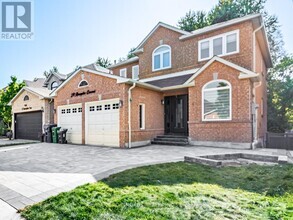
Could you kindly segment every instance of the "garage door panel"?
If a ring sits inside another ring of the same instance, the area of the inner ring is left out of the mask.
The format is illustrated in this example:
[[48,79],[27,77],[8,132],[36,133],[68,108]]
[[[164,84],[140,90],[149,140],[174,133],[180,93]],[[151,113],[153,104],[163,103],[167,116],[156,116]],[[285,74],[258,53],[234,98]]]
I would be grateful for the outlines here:
[[15,122],[16,120],[15,129],[15,138],[18,139],[38,140],[39,139],[38,137],[39,133],[42,133],[42,113],[40,110],[39,112],[21,113],[15,115]]
[[[119,147],[119,108],[117,108],[117,103],[120,102],[116,100],[108,101],[101,101],[93,103],[86,103],[86,120],[85,124],[86,128],[86,144],[94,145],[109,146],[114,146]],[[116,104],[116,108],[113,108],[113,104]],[[97,112],[97,106],[101,106]]]
[[59,107],[59,111],[58,126],[59,126],[65,129],[68,129],[67,134],[67,141],[70,143],[78,144],[82,144],[82,111],[80,110],[82,106],[83,105],[79,104],[77,105],[70,105]]

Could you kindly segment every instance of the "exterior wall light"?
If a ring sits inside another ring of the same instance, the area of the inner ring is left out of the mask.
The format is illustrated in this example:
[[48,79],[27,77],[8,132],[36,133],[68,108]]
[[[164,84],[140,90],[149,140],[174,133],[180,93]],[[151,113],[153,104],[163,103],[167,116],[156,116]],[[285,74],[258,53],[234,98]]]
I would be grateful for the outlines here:
[[123,101],[121,100],[119,100],[119,107],[121,108],[123,105]]
[[164,100],[162,98],[161,103],[163,106],[164,104]]

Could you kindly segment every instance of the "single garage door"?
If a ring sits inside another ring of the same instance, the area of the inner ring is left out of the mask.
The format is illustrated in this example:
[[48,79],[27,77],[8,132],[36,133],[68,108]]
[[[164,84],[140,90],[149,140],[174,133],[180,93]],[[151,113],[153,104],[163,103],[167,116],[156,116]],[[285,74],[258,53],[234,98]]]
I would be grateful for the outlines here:
[[85,120],[85,136],[86,144],[92,145],[105,146],[110,146],[119,147],[119,99],[113,99],[109,100],[86,103]]
[[39,111],[37,112],[21,113],[15,114],[15,138],[18,139],[37,140],[39,140],[38,135],[39,137],[39,133],[42,133],[42,113],[43,112]]
[[74,105],[59,106],[58,109],[58,126],[68,130],[67,133],[67,139],[68,143],[81,144],[82,144],[82,104],[76,104]]

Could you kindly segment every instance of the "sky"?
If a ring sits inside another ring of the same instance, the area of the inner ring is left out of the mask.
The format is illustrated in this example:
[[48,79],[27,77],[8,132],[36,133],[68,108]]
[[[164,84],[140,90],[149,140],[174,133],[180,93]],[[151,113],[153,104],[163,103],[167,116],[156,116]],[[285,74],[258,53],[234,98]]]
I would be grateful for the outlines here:
[[[36,77],[43,77],[43,72],[50,69],[54,66],[58,67],[60,73],[66,74],[73,71],[76,66],[82,66],[95,62],[98,56],[108,58],[113,61],[126,56],[130,48],[136,47],[160,20],[161,21],[176,26],[179,19],[185,15],[188,10],[200,10],[209,11],[219,0],[103,0],[34,0],[34,40],[28,41],[6,41],[0,40],[0,88],[5,87],[9,83],[11,75],[15,75],[20,80],[32,80]],[[292,24],[293,18],[293,0],[268,0],[266,6],[269,13],[277,15],[281,26],[281,30],[285,44],[285,48],[288,53],[293,53],[293,28]]]

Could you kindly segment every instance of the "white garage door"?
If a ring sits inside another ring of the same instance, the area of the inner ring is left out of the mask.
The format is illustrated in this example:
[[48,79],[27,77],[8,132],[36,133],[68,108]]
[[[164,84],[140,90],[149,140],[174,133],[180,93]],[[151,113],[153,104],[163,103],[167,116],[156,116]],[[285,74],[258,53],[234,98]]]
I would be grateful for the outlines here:
[[76,104],[74,105],[59,106],[58,109],[58,126],[59,126],[65,129],[68,129],[67,135],[67,139],[68,143],[81,144],[82,144],[82,104]]
[[85,134],[86,144],[92,145],[105,146],[112,146],[119,147],[119,99],[112,99],[110,100],[102,101],[86,103],[85,106],[86,110],[85,115]]

